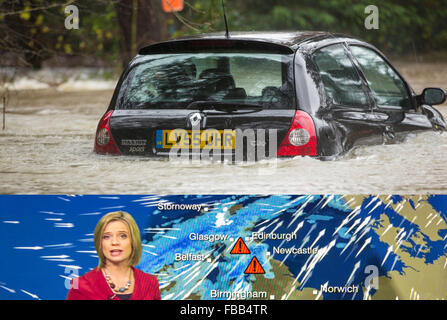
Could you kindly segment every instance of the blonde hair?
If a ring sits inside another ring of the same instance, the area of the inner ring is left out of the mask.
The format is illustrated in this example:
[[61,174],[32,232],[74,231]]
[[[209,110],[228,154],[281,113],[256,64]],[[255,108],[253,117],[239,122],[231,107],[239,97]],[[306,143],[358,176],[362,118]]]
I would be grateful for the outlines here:
[[129,228],[131,244],[132,248],[132,252],[130,256],[129,261],[130,266],[136,266],[139,262],[141,258],[142,254],[142,247],[139,228],[132,216],[128,213],[123,211],[117,211],[108,213],[101,218],[97,224],[95,228],[94,235],[94,241],[96,249],[99,259],[99,268],[104,268],[106,261],[102,248],[102,240],[105,228],[110,222],[115,221],[121,221],[127,224],[128,228]]

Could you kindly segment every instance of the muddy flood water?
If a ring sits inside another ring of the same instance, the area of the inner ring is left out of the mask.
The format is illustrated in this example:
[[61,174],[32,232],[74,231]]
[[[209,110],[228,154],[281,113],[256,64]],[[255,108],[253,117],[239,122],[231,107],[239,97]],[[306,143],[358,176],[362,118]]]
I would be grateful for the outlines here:
[[[93,140],[98,121],[105,111],[112,95],[113,85],[94,86],[88,83],[75,83],[61,87],[44,86],[31,90],[22,81],[21,86],[9,89],[9,100],[6,117],[6,130],[2,131],[0,121],[0,193],[37,194],[225,194],[319,194],[338,193],[387,194],[391,193],[406,194],[447,193],[447,133],[428,132],[411,136],[402,144],[371,146],[358,148],[344,158],[333,161],[322,161],[305,157],[278,161],[276,165],[270,162],[263,162],[247,165],[214,164],[162,161],[138,157],[121,157],[101,156],[93,153]],[[418,94],[426,87],[442,87],[447,90],[447,63],[395,63]],[[437,107],[447,118],[447,104]]]

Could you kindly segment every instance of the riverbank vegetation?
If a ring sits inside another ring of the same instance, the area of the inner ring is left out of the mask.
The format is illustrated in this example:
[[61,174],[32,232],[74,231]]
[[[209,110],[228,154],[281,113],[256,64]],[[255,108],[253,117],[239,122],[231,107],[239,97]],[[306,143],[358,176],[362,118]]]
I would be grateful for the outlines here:
[[[224,30],[221,0],[185,0],[183,11],[167,13],[162,10],[162,0],[0,0],[0,66],[24,66],[38,69],[44,66],[94,66],[120,68],[127,63],[140,47],[152,43],[186,35],[208,32],[219,32]],[[445,60],[447,49],[447,7],[439,0],[399,0],[395,1],[373,0],[301,0],[297,1],[283,0],[225,0],[230,31],[275,30],[322,30],[350,34],[372,43],[389,55],[403,58],[420,60],[426,57],[430,59]],[[364,9],[372,4],[378,8],[378,29],[367,29],[364,23],[369,14]],[[66,24],[67,19],[73,22],[73,11],[67,10],[70,5],[78,9],[78,28],[67,29]]]

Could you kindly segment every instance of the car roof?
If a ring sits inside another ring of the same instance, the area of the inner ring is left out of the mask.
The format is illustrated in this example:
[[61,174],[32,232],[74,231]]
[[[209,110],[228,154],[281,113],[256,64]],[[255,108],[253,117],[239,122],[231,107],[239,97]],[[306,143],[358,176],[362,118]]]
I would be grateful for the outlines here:
[[[329,38],[334,36],[330,32],[313,31],[298,31],[294,32],[288,31],[252,31],[250,32],[234,32],[230,33],[229,39],[238,40],[251,40],[256,41],[269,42],[291,47],[301,42],[315,38]],[[226,39],[225,33],[210,33],[206,34],[201,35],[184,37],[182,40],[205,39]]]
[[318,42],[325,42],[325,40],[337,40],[342,41],[348,39],[353,39],[360,42],[362,42],[346,34],[332,33],[324,31],[253,31],[251,32],[231,32],[229,38],[227,38],[224,32],[202,34],[182,37],[167,41],[154,44],[141,48],[139,52],[141,54],[147,54],[156,52],[175,44],[184,43],[195,41],[211,41],[216,40],[220,41],[231,40],[235,41],[267,44],[286,47],[290,50],[296,51],[301,45],[311,43],[314,45]]

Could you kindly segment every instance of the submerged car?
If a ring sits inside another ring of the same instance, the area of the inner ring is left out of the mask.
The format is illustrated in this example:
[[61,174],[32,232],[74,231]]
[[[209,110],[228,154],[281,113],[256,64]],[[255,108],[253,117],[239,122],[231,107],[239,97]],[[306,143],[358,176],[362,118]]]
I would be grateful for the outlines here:
[[427,88],[418,96],[384,55],[372,45],[349,36],[320,32],[233,33],[229,38],[222,34],[211,34],[159,43],[142,48],[121,76],[108,109],[98,124],[94,147],[95,153],[165,157],[180,153],[192,156],[206,152],[214,157],[237,156],[238,150],[243,154],[243,159],[259,160],[267,157],[311,156],[327,160],[342,155],[358,145],[390,143],[400,141],[409,133],[426,130],[445,130],[446,124],[440,112],[431,106],[446,101],[446,92],[439,88]]

